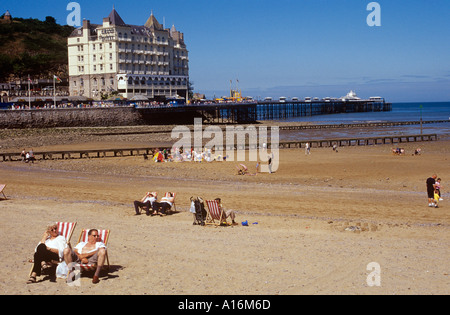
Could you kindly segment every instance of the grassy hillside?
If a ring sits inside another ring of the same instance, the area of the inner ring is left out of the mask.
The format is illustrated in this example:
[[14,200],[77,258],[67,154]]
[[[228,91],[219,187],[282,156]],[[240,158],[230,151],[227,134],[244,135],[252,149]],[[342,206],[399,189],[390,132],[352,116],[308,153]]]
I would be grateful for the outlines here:
[[53,17],[47,17],[45,21],[41,21],[36,19],[30,19],[14,18],[11,23],[0,23],[0,82],[5,82],[11,79],[23,78],[29,75],[33,78],[48,78],[50,75],[57,74],[61,77],[67,77],[67,37],[70,35],[74,28],[70,26],[64,26],[58,25]]

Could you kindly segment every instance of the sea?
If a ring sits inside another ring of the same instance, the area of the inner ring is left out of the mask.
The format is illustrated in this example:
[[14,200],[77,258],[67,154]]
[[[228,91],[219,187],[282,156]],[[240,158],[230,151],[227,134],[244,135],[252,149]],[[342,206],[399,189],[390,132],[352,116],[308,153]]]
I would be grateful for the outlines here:
[[[450,102],[424,102],[420,103],[392,103],[392,111],[382,112],[346,113],[289,118],[281,121],[286,122],[311,122],[315,124],[346,124],[357,123],[417,121],[421,119],[425,123],[415,125],[406,125],[390,127],[370,128],[362,128],[347,130],[343,128],[327,129],[327,138],[331,137],[336,138],[340,137],[344,138],[353,135],[357,131],[361,137],[399,135],[432,134],[438,134],[439,138],[450,139]],[[306,132],[300,131],[296,134],[292,134],[286,138],[282,137],[286,140],[293,140]],[[310,135],[312,139],[323,137],[323,133],[320,135]],[[446,121],[439,123],[426,123],[428,121]]]

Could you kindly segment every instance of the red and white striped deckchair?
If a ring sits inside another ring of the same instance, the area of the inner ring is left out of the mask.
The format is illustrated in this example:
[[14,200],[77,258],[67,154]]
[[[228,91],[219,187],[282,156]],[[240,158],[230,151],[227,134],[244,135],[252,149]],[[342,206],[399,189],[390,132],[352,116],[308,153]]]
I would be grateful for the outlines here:
[[57,222],[58,230],[59,235],[60,235],[64,236],[68,245],[71,246],[70,241],[74,231],[77,222]]
[[7,198],[5,194],[4,193],[4,189],[6,186],[6,184],[0,184],[0,193],[3,194],[5,200],[7,200]]
[[207,213],[206,224],[210,224],[218,226],[221,225],[229,225],[227,222],[225,213],[224,213],[222,205],[221,205],[219,200],[215,199],[217,200],[206,200],[207,208]]
[[[99,234],[99,238],[106,246],[108,241],[110,233],[110,230],[103,229],[97,229]],[[81,271],[95,271],[98,265],[94,264],[87,264],[81,263],[76,265],[79,267]],[[87,242],[88,240],[88,234],[90,229],[83,229],[81,233],[79,238],[78,243],[83,242]],[[104,269],[109,270],[110,265],[107,250],[106,252],[106,260],[107,264],[105,264]]]

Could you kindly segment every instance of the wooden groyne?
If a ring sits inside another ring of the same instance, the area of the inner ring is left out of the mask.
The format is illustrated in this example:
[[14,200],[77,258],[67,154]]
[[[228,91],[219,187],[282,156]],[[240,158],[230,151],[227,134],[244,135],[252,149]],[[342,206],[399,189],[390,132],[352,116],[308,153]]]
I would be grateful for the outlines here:
[[280,142],[279,148],[302,148],[306,146],[306,143],[308,143],[313,147],[332,147],[334,144],[340,147],[345,146],[379,145],[388,144],[392,145],[397,144],[416,142],[431,141],[437,141],[438,139],[437,134],[422,134],[420,135],[412,135],[390,136],[385,136],[357,138],[328,139],[322,140],[298,141]]
[[[268,143],[268,148],[273,149],[304,148],[307,142],[313,147],[332,147],[334,144],[340,147],[345,146],[379,145],[386,144],[397,144],[427,141],[438,141],[438,134],[422,134],[420,135],[382,136],[375,137],[351,138],[292,141],[281,142],[277,145]],[[35,160],[70,159],[95,158],[115,157],[138,156],[153,156],[153,152],[158,149],[164,150],[165,149],[170,150],[172,147],[154,147],[150,148],[130,148],[112,149],[90,150],[76,150],[56,151],[34,152]],[[0,161],[22,161],[21,153],[0,153]],[[247,145],[245,147],[236,145],[231,147],[226,145],[216,149],[223,150],[258,149]]]
[[[148,155],[153,155],[153,151],[157,148],[122,148],[118,149],[80,150],[71,150],[49,151],[40,151],[34,152],[34,156],[36,160],[68,159],[96,158],[113,157],[137,156]],[[22,161],[22,158],[19,153],[0,153],[0,161]]]
[[330,124],[301,125],[281,126],[278,128],[281,130],[300,130],[323,129],[338,129],[345,128],[343,129],[352,128],[357,128],[380,127],[392,127],[399,126],[416,125],[423,124],[446,123],[450,123],[450,120],[432,120],[430,121],[402,121],[380,122],[358,123],[352,123]]

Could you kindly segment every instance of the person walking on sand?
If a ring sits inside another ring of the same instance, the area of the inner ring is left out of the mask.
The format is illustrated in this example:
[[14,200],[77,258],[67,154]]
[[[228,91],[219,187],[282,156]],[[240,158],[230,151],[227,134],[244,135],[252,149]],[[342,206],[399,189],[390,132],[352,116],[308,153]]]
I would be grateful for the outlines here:
[[309,155],[310,153],[310,145],[308,141],[305,146],[305,155]]
[[428,206],[431,207],[435,207],[434,198],[435,185],[437,176],[438,175],[434,174],[426,180],[426,184],[428,199]]

